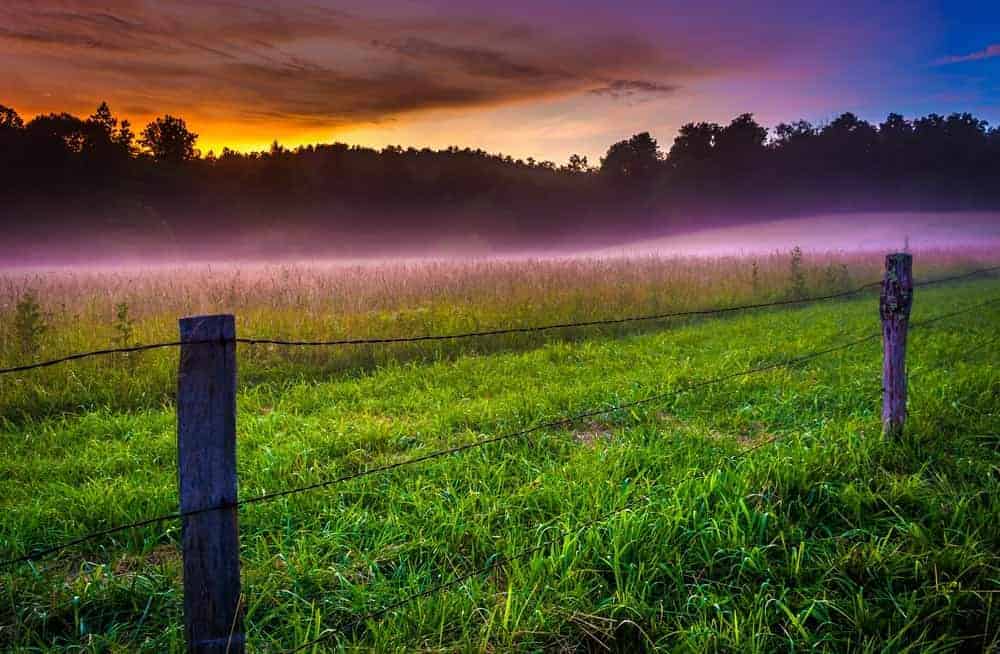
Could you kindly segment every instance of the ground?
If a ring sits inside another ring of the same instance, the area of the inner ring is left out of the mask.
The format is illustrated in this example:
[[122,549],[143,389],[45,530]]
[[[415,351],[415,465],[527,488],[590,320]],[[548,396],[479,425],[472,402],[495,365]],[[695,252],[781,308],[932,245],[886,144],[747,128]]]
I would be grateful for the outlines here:
[[[876,338],[792,365],[694,388],[698,382],[849,343],[879,330],[876,296],[867,293],[852,299],[664,324],[642,333],[546,338],[523,349],[387,362],[347,375],[243,379],[238,400],[238,460],[241,498],[299,486],[600,407],[607,413],[326,488],[244,507],[239,514],[249,650],[278,653],[323,635],[328,638],[307,651],[638,651],[694,652],[853,651],[873,652],[994,651],[1000,638],[1000,376],[996,374],[999,302],[912,330],[909,348],[910,414],[902,441],[880,436],[880,341]],[[5,559],[112,525],[176,510],[174,407],[158,400],[119,407],[84,404],[77,410],[5,418],[0,435],[0,551]],[[0,645],[15,651],[184,651],[177,523],[171,521],[88,542],[38,562],[0,569]],[[912,319],[918,322],[1000,297],[1000,284],[991,279],[917,289]],[[527,555],[358,623],[355,618],[531,548]],[[621,410],[612,407],[655,395],[660,399]]]

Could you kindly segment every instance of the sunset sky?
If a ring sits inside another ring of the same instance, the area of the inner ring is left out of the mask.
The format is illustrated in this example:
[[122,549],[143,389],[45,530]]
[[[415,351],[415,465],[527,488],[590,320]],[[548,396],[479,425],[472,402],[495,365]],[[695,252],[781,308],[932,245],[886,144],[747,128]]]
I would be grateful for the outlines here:
[[0,104],[11,106],[27,118],[41,112],[68,111],[87,116],[104,99],[114,112],[140,126],[156,114],[182,115],[199,135],[199,149],[262,149],[275,139],[286,145],[337,140],[367,145],[467,146],[561,162],[574,152],[588,155],[594,164],[610,143],[647,129],[667,146],[680,123],[695,120],[726,121],[738,112],[752,111],[765,125],[803,117],[820,123],[847,109],[876,122],[892,111],[912,114],[970,111],[994,124],[1000,121],[1000,2],[699,2],[558,0],[449,2],[428,0],[186,2],[6,0],[0,6]]

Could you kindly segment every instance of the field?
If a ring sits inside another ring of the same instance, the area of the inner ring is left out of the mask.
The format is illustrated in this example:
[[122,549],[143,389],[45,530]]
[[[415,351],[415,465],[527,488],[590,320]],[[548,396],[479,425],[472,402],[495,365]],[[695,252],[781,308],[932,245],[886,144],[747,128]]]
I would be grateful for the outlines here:
[[[901,442],[880,438],[880,348],[876,338],[808,360],[694,389],[691,384],[846,344],[879,330],[876,293],[845,299],[702,318],[430,344],[303,349],[239,346],[238,449],[241,497],[280,490],[520,429],[596,407],[607,413],[378,475],[241,509],[239,526],[250,651],[281,652],[325,634],[328,638],[307,651],[665,651],[992,652],[1000,643],[1000,379],[996,373],[998,301],[912,330],[910,418]],[[839,292],[880,278],[880,255],[807,255],[797,263],[786,252],[758,258],[571,260],[217,269],[212,270],[12,272],[3,277],[1,367],[102,346],[175,340],[178,315],[223,310],[237,313],[239,335],[314,338],[414,335],[689,309]],[[176,510],[175,350],[81,361],[0,378],[0,557],[6,559],[101,528]],[[92,541],[32,564],[0,568],[0,647],[16,651],[183,651],[178,524],[168,522]],[[1000,297],[995,275],[917,289],[912,317],[916,323]],[[914,258],[917,281],[989,265],[990,252],[921,252]],[[355,625],[350,620],[533,547],[527,555]],[[24,330],[28,289],[37,299],[38,330]],[[662,399],[616,411],[612,407],[660,393]]]

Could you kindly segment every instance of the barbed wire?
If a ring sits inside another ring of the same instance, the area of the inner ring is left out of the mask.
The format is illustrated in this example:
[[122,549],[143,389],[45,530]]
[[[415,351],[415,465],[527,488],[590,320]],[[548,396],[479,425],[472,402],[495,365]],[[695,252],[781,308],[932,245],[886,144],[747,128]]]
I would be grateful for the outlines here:
[[[222,343],[234,342],[249,345],[304,346],[349,346],[454,340],[607,325],[722,314],[775,307],[806,304],[842,298],[858,294],[880,285],[882,281],[875,281],[838,293],[716,308],[707,308],[594,320],[495,329],[449,334],[438,334],[404,337],[387,337],[321,340],[292,340],[264,337],[241,337],[229,339],[181,342],[173,341],[125,347],[109,348],[78,353],[44,361],[4,368],[0,368],[0,375],[29,371],[72,361],[94,357],[129,353],[181,346],[187,344]],[[916,283],[913,287],[918,287],[954,281],[1000,270],[1000,265],[952,276]]]
[[975,276],[982,274],[1000,271],[1000,266],[991,266],[993,267],[981,268],[968,272],[945,277],[922,281],[914,282],[913,287],[919,287],[960,280]]
[[[21,557],[0,561],[0,568],[34,561],[95,539],[142,527],[210,512],[231,509],[325,488],[342,483],[482,447],[502,441],[520,438],[545,429],[560,427],[588,418],[608,414],[661,400],[674,395],[738,378],[796,365],[877,339],[881,334],[875,333],[854,340],[781,361],[753,367],[725,375],[686,384],[681,387],[610,407],[593,409],[536,425],[532,427],[436,451],[410,459],[362,470],[311,484],[259,495],[229,503],[199,509],[169,513],[93,532],[69,541],[33,551]],[[999,297],[910,324],[915,327],[926,325],[969,312],[1000,301]]]
[[880,281],[867,284],[845,291],[832,294],[795,299],[790,299],[725,307],[697,309],[583,321],[503,328],[447,334],[436,334],[406,337],[384,337],[328,340],[287,340],[271,338],[236,338],[237,342],[253,345],[307,346],[343,346],[441,341],[538,332],[574,328],[613,325],[633,322],[654,321],[675,318],[722,314],[743,311],[824,301],[854,295],[880,285]]
[[[399,337],[325,340],[286,340],[270,338],[236,338],[237,342],[253,345],[265,344],[287,346],[338,346],[403,343],[429,341],[438,341],[545,331],[560,329],[618,324],[642,321],[653,321],[674,318],[702,316],[824,301],[855,295],[883,284],[881,279],[844,291],[831,294],[717,308],[699,309],[586,321],[494,329],[453,334]],[[914,283],[914,288],[958,280],[1000,270],[1000,265],[957,275]]]
[[520,438],[542,430],[563,426],[588,418],[623,410],[650,403],[683,392],[724,382],[732,379],[798,364],[875,339],[877,333],[840,345],[812,352],[796,358],[755,367],[718,377],[688,384],[680,388],[609,407],[593,409],[536,425],[532,427],[432,452],[418,457],[359,471],[307,485],[259,495],[229,503],[193,510],[174,512],[93,532],[66,542],[37,550],[29,554],[0,562],[0,568],[36,560],[80,544],[106,536],[142,527],[219,510],[224,510],[268,501],[329,487],[341,483],[456,454],[502,441]]
[[[573,530],[567,529],[560,530],[557,535],[540,544],[523,550],[511,556],[494,556],[489,563],[452,579],[407,596],[391,604],[358,617],[343,621],[337,626],[328,629],[315,638],[286,651],[282,654],[294,654],[325,641],[355,626],[383,616],[412,602],[459,585],[472,578],[486,574],[513,562],[527,558],[552,546],[569,535],[573,531],[579,532],[597,525],[613,517],[650,501],[650,496],[646,494],[628,500],[621,506],[601,514],[576,526]],[[722,458],[732,463],[766,446],[782,440],[783,436],[774,436]],[[704,478],[718,470],[714,468],[680,480],[677,485]],[[647,492],[663,485],[655,483],[646,488]]]
[[[341,621],[337,626],[326,629],[319,636],[287,650],[283,654],[295,654],[346,632],[369,621],[378,619],[415,601],[458,586],[470,579],[488,574],[511,563],[531,556],[552,546],[569,535],[571,530],[563,529],[554,537],[536,546],[528,548],[510,556],[495,556],[485,565],[407,596],[382,608],[369,612],[359,617]],[[649,495],[627,501],[624,505],[576,526],[575,531],[582,531],[639,505],[639,500],[649,501]],[[784,439],[784,436],[775,436],[755,444],[725,458],[731,462],[742,458],[755,451]],[[914,324],[911,326],[926,326],[955,315],[960,312],[950,312]],[[982,341],[974,350],[978,350],[998,340],[1000,335]],[[684,479],[682,483],[705,477],[715,469]],[[966,309],[961,314],[988,304],[998,302],[1000,297]],[[654,488],[660,484],[653,484]]]
[[453,340],[594,326],[702,315],[708,315],[822,301],[853,295],[877,286],[880,282],[873,282],[844,292],[821,296],[718,308],[714,309],[703,309],[606,319],[506,328],[449,334],[427,335],[407,337],[394,337],[324,340],[287,340],[272,338],[240,337],[233,339],[188,342],[174,341],[145,345],[104,349],[74,354],[46,361],[0,369],[0,375],[47,367],[85,358],[181,346],[186,344],[219,343],[233,342],[250,345],[311,346],[347,346]]
[[[110,348],[78,353],[40,362],[4,368],[0,368],[0,375],[21,372],[48,367],[68,362],[93,357],[129,353],[181,346],[186,343],[177,341],[125,347]],[[212,343],[219,343],[215,341],[192,341],[191,344]]]

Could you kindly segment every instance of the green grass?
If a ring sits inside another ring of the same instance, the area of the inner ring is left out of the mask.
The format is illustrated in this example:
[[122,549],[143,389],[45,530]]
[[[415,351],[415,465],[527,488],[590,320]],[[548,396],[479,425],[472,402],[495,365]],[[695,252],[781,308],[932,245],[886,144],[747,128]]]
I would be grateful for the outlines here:
[[[550,338],[529,349],[379,365],[350,377],[244,380],[238,403],[240,496],[280,490],[523,427],[593,407],[612,405],[675,389],[679,392],[654,403],[321,490],[241,509],[240,526],[248,640],[252,651],[281,652],[349,619],[523,549],[555,541],[534,555],[331,637],[314,651],[567,651],[766,652],[781,651],[876,652],[995,651],[1000,642],[1000,391],[995,340],[1000,312],[998,303],[912,332],[910,340],[911,412],[904,441],[888,443],[879,436],[880,353],[877,340],[801,364],[686,392],[685,384],[832,346],[879,329],[874,296],[854,300],[675,324],[656,332],[568,341]],[[110,409],[81,402],[78,410],[54,416],[20,414],[0,430],[0,554],[4,559],[109,525],[176,510],[174,414],[168,402]],[[170,523],[91,542],[34,565],[0,570],[0,647],[17,651],[183,651],[178,525]],[[996,279],[917,290],[913,318],[917,321],[1000,295]],[[577,526],[630,501],[636,506],[584,530]]]
[[[882,278],[883,256],[873,253],[810,253],[799,259],[777,252],[761,257],[655,257],[578,259],[391,262],[354,266],[317,263],[282,266],[237,265],[106,269],[63,269],[41,273],[0,271],[0,369],[105,347],[177,341],[177,317],[221,312],[236,314],[239,336],[316,340],[446,334],[531,325],[599,320],[611,317],[665,313],[788,299],[798,293],[821,295],[845,291]],[[22,422],[36,417],[101,409],[128,410],[157,407],[172,401],[176,385],[176,353],[169,349],[75,361],[72,366],[42,369],[0,383],[0,421]],[[291,380],[322,381],[366,372],[396,362],[432,360],[536,348],[555,337],[565,340],[615,336],[659,329],[656,323],[636,323],[484,338],[344,348],[291,348],[263,346],[240,349],[240,375],[247,384],[284,384]],[[915,255],[915,278],[927,280],[992,265],[995,254],[987,249],[921,251]]]

